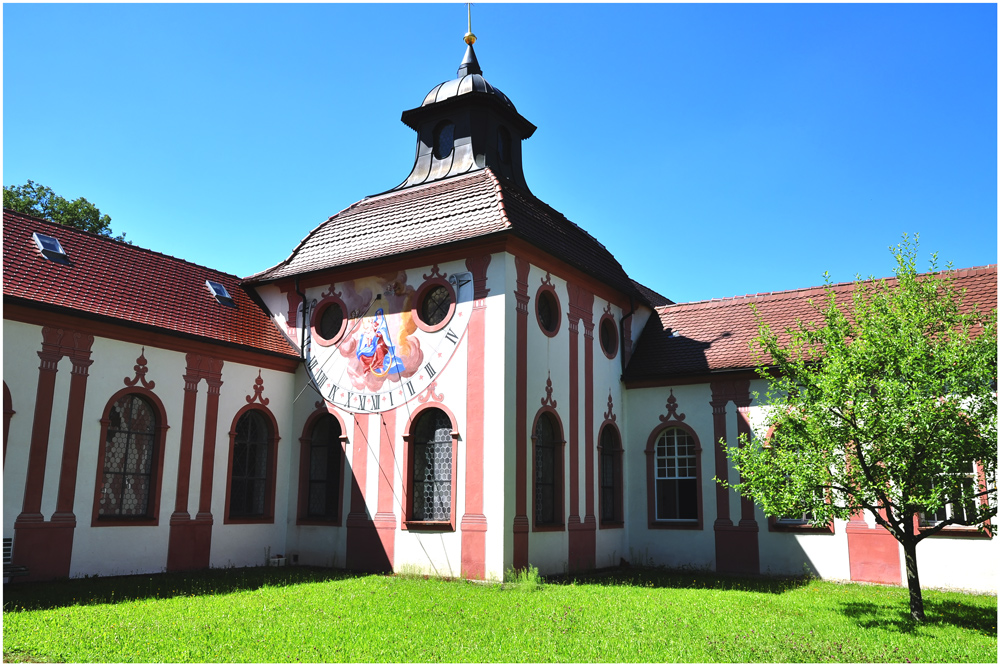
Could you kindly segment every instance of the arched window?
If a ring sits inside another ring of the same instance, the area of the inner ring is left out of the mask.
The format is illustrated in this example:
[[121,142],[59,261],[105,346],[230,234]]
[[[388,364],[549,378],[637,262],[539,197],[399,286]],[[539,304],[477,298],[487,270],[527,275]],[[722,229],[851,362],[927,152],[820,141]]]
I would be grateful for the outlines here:
[[452,499],[454,440],[452,422],[441,409],[431,408],[419,415],[413,428],[410,462],[412,475],[411,507],[408,516],[409,520],[421,522],[446,522],[452,520]]
[[275,459],[277,438],[273,419],[267,411],[255,408],[246,409],[238,417],[231,433],[231,454],[228,497],[227,502],[227,519],[256,521],[273,519]]
[[121,395],[108,410],[96,512],[98,520],[133,519],[150,519],[155,517],[155,502],[159,465],[158,418],[157,409],[146,399],[135,393]]
[[341,426],[339,420],[331,414],[325,414],[316,419],[303,443],[303,454],[302,463],[307,471],[306,478],[306,503],[304,513],[305,519],[329,522],[340,520],[341,486],[343,452],[341,446]]
[[602,430],[599,438],[600,508],[600,520],[602,524],[619,524],[623,522],[622,471],[622,452],[619,434],[616,428],[611,425],[606,425]]
[[684,429],[677,427],[669,427],[660,432],[654,447],[655,465],[655,519],[659,521],[687,521],[694,522],[698,520],[698,476],[697,471],[698,446],[694,437]]
[[561,428],[553,415],[544,411],[537,418],[533,437],[534,443],[534,522],[536,527],[562,527],[563,521],[562,491],[563,477]]

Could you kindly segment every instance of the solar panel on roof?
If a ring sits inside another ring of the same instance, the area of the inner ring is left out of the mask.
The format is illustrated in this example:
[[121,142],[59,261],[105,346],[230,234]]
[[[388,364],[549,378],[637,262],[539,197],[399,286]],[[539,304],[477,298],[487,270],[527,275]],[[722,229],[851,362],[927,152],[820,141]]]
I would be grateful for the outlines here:
[[61,244],[57,238],[35,232],[33,232],[32,237],[37,247],[46,258],[59,263],[68,263],[68,257]]
[[206,285],[210,291],[215,297],[217,301],[221,304],[235,307],[234,299],[231,297],[224,285],[214,281],[206,280]]

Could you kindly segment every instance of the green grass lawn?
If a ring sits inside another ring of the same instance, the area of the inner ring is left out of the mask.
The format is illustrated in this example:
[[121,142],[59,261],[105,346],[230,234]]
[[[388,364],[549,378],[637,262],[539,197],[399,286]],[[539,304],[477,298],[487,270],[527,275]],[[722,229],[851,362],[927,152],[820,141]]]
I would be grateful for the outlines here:
[[499,585],[407,577],[353,576],[332,571],[299,567],[274,569],[238,569],[4,586],[3,643],[4,661],[124,662],[889,662],[995,662],[997,658],[997,597],[926,591],[927,623],[918,626],[909,620],[906,589],[804,580],[742,579],[705,574],[631,569],[569,581]]

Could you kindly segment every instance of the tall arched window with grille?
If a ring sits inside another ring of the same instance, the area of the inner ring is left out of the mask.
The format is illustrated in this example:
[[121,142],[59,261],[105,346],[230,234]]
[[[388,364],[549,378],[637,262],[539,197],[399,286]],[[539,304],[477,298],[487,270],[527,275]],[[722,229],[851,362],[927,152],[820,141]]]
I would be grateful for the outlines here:
[[146,398],[134,393],[128,393],[115,400],[107,412],[96,514],[98,520],[140,520],[153,518],[155,514],[155,498],[159,464],[158,411]]
[[622,460],[622,450],[619,433],[613,425],[608,424],[603,427],[600,434],[598,447],[599,453],[600,493],[599,497],[600,505],[600,521],[603,526],[611,526],[620,525],[623,521]]
[[237,418],[231,434],[229,489],[227,500],[227,521],[240,522],[270,522],[273,516],[277,433],[273,418],[267,410],[255,408],[245,409]]
[[534,458],[534,477],[533,481],[534,501],[534,529],[563,529],[563,483],[562,430],[554,414],[544,410],[537,417],[533,434]]
[[454,442],[452,424],[448,416],[440,409],[430,408],[419,415],[413,428],[411,455],[412,480],[411,505],[408,517],[410,521],[444,523],[452,520],[452,502]]
[[310,521],[337,522],[340,516],[341,486],[343,455],[341,440],[342,433],[340,421],[328,412],[316,419],[309,430],[307,438],[303,438],[303,463],[306,469],[306,498],[303,517]]

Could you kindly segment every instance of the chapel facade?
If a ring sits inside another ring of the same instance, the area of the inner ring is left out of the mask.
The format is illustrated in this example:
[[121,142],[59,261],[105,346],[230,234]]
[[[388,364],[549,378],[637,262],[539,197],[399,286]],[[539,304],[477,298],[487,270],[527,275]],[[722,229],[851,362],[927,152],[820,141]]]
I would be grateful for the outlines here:
[[[603,244],[531,193],[522,168],[522,144],[536,129],[503,93],[484,78],[470,36],[456,77],[436,86],[401,118],[418,136],[410,174],[396,187],[361,200],[312,229],[284,262],[242,280],[213,269],[4,210],[4,533],[6,557],[29,570],[23,580],[266,564],[280,556],[286,563],[488,579],[532,564],[544,574],[583,571],[628,562],[754,574],[814,574],[827,578],[900,584],[905,578],[899,546],[869,515],[813,527],[803,516],[776,518],[715,483],[713,477],[738,481],[722,443],[766,435],[756,394],[767,393],[746,343],[756,332],[751,302],[774,328],[791,325],[821,288],[679,304],[632,280]],[[922,584],[995,591],[997,548],[988,532],[946,530],[920,546]],[[996,308],[996,266],[959,270],[955,277],[981,309]]]

